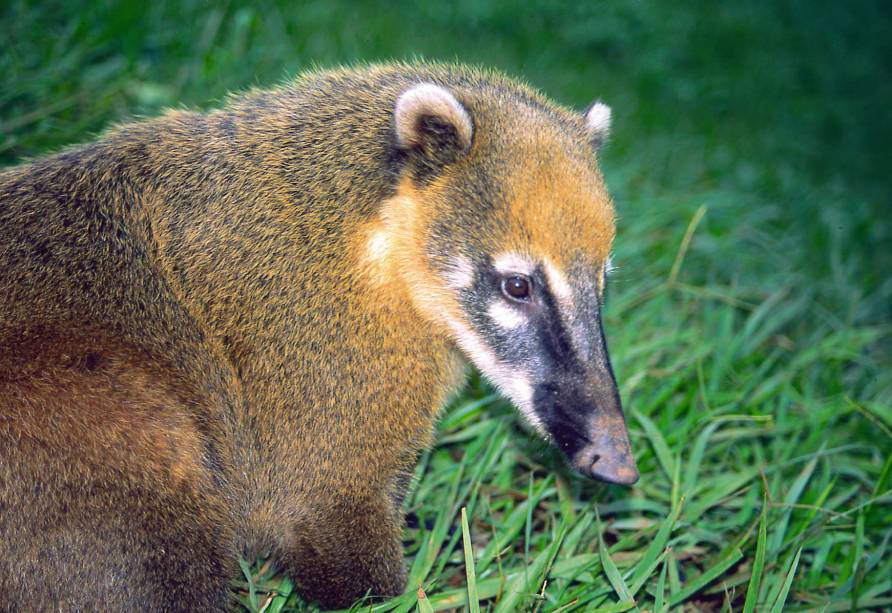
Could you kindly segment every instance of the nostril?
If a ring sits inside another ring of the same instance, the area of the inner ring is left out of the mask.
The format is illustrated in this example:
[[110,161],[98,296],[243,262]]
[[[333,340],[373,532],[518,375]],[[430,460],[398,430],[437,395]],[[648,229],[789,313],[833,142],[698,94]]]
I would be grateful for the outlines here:
[[622,484],[628,485],[637,482],[639,475],[636,465],[627,447],[619,446],[610,440],[597,440],[592,442],[578,454],[574,460],[574,465],[582,474],[607,483]]

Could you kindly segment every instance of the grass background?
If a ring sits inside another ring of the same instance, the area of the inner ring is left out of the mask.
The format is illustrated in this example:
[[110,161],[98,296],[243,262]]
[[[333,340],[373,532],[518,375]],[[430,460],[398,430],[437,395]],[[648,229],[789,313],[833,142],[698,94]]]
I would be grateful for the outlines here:
[[[405,503],[410,522],[404,538],[412,574],[407,595],[372,607],[374,611],[512,610],[834,610],[892,608],[892,279],[892,206],[888,174],[892,163],[892,6],[880,1],[621,2],[573,3],[533,0],[520,4],[490,0],[415,3],[285,2],[7,2],[0,10],[0,165],[92,138],[111,122],[157,113],[169,106],[216,107],[227,91],[274,84],[313,66],[413,57],[483,63],[524,78],[563,103],[580,108],[598,96],[614,108],[614,135],[602,162],[620,213],[615,273],[609,291],[606,327],[642,479],[631,489],[590,483],[569,473],[556,454],[519,427],[511,408],[477,378],[443,416],[437,446],[420,459],[417,484]],[[233,607],[258,611],[305,610],[290,582],[268,561],[243,561],[244,576],[233,584]]]

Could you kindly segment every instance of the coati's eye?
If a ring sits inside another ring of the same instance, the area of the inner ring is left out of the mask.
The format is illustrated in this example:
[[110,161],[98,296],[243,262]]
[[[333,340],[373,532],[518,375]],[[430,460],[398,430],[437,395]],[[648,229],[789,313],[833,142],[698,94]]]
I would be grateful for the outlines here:
[[506,277],[502,279],[502,291],[505,296],[511,300],[521,302],[528,302],[530,298],[530,280],[524,276],[516,275]]

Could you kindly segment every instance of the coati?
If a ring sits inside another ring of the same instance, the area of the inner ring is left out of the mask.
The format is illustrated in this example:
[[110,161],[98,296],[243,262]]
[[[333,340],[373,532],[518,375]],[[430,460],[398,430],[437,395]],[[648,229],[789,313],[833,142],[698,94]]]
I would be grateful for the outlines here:
[[365,594],[394,595],[405,588],[400,503],[418,451],[431,444],[438,408],[463,382],[467,363],[475,365],[580,472],[606,481],[628,484],[638,479],[602,329],[600,306],[614,229],[614,211],[597,164],[597,150],[609,132],[610,110],[597,102],[584,113],[571,112],[497,72],[458,65],[417,63],[378,65],[308,73],[277,89],[248,92],[207,113],[172,110],[159,118],[117,126],[96,141],[5,170],[0,175],[0,608],[12,610],[217,610],[227,607],[227,588],[239,552],[269,552],[284,564],[306,597],[326,607],[344,607]]

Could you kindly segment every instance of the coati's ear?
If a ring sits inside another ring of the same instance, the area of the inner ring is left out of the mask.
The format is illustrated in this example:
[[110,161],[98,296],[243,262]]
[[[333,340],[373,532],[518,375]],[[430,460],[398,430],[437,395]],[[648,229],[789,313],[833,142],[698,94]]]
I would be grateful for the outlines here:
[[590,140],[596,149],[600,148],[606,141],[609,135],[611,123],[612,113],[611,108],[599,101],[595,101],[588,107],[584,113],[585,122]]
[[473,122],[468,112],[449,90],[437,85],[424,83],[412,87],[404,92],[397,98],[394,110],[394,123],[398,146],[415,158],[415,162],[429,172],[456,161],[470,149],[473,136]]

